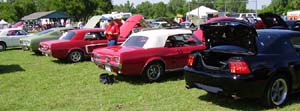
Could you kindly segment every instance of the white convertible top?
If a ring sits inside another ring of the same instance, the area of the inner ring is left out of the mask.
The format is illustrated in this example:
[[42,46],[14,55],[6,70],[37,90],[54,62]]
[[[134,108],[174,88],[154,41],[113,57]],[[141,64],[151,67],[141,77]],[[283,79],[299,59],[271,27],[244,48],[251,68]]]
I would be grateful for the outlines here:
[[164,47],[165,45],[165,43],[168,37],[172,35],[185,34],[192,34],[192,31],[191,30],[183,29],[159,29],[157,30],[152,30],[144,31],[132,34],[130,37],[133,36],[141,36],[148,37],[148,39],[146,43],[145,43],[143,47],[144,49],[151,48],[155,48]]

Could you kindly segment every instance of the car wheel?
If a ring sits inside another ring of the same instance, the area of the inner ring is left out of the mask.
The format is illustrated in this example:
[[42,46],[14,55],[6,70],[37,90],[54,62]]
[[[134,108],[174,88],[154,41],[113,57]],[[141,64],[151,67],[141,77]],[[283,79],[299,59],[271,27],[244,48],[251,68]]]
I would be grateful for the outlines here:
[[289,92],[289,85],[287,80],[286,77],[281,75],[282,76],[276,76],[273,78],[272,78],[267,87],[264,97],[264,104],[271,107],[278,106],[284,104],[288,96]]
[[143,78],[148,82],[150,82],[157,81],[161,76],[162,75],[164,74],[164,69],[163,65],[159,62],[153,62],[149,64],[148,64],[144,70],[143,73]]
[[2,51],[6,50],[6,45],[4,43],[0,42],[0,51]]
[[74,63],[79,62],[83,60],[83,53],[80,51],[77,50],[70,52],[68,56],[68,59],[69,61]]

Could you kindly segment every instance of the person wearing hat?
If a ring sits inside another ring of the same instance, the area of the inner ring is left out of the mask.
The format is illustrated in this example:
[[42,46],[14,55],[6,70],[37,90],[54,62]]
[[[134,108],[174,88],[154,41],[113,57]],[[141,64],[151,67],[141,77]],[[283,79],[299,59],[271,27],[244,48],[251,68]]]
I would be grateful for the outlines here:
[[104,34],[106,35],[107,41],[107,46],[110,46],[117,45],[117,40],[120,33],[120,29],[118,25],[119,24],[117,24],[114,22],[112,17],[108,17],[110,18],[107,18],[108,23],[105,29]]

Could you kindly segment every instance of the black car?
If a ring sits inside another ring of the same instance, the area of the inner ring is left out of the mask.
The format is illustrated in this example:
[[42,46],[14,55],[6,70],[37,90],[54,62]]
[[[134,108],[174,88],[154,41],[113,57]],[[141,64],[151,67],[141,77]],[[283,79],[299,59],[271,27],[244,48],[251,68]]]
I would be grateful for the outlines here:
[[300,32],[288,30],[272,29],[266,29],[256,30],[252,27],[244,23],[233,23],[229,21],[225,23],[208,24],[201,26],[205,40],[206,50],[204,50],[192,53],[189,57],[187,66],[184,67],[186,84],[186,88],[200,88],[210,93],[214,93],[233,97],[234,98],[260,98],[265,105],[270,106],[277,106],[282,105],[290,94],[299,91],[300,85]]

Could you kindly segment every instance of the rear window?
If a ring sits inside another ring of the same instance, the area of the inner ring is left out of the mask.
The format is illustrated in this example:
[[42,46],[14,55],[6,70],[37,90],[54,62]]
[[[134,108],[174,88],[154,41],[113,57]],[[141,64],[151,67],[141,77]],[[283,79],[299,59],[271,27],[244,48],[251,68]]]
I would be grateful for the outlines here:
[[74,37],[75,33],[76,32],[70,31],[66,32],[58,39],[61,40],[70,40]]
[[128,46],[141,47],[142,48],[147,41],[148,39],[148,37],[142,36],[132,36],[129,38],[128,39],[126,42],[124,42],[123,46]]

